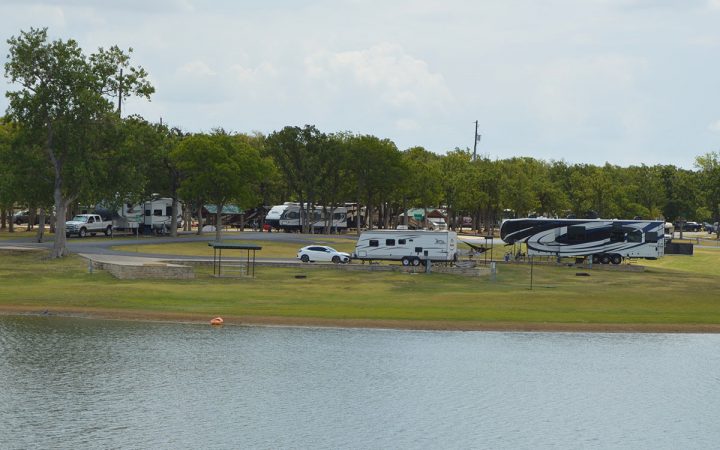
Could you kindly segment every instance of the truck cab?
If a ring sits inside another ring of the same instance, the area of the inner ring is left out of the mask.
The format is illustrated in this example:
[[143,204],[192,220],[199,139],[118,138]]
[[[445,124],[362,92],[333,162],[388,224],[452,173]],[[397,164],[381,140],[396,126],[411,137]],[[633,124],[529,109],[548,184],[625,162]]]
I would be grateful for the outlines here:
[[74,216],[71,220],[66,222],[65,229],[66,237],[70,237],[72,235],[76,235],[80,237],[85,237],[88,235],[94,236],[99,232],[103,232],[107,237],[112,235],[112,221],[103,221],[100,215],[94,214],[79,214]]

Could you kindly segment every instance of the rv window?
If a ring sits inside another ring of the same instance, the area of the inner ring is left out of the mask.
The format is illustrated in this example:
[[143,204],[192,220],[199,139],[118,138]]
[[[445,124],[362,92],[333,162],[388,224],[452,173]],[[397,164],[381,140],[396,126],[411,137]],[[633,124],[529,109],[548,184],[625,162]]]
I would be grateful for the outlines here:
[[145,216],[149,216],[147,217],[151,216],[151,211],[150,209],[146,209],[145,212]]
[[172,216],[172,207],[167,205],[165,215],[168,216]]
[[378,240],[370,240],[369,242],[369,246],[374,247],[378,247],[379,245],[379,244]]
[[650,243],[657,243],[659,239],[658,237],[658,233],[656,232],[646,232],[645,235],[645,242]]
[[386,246],[395,246],[395,240],[393,239],[386,239]]
[[642,231],[638,230],[636,230],[627,234],[627,242],[639,243],[642,242]]
[[568,226],[567,236],[569,241],[585,241],[586,239],[585,231],[586,231],[584,226]]
[[162,213],[162,209],[156,209],[153,211],[153,215],[156,216],[160,216],[164,215]]
[[415,247],[415,250],[414,248],[415,253],[421,253],[423,251],[422,247]]
[[406,240],[404,239],[399,239],[398,241],[398,245],[404,245],[406,244]]

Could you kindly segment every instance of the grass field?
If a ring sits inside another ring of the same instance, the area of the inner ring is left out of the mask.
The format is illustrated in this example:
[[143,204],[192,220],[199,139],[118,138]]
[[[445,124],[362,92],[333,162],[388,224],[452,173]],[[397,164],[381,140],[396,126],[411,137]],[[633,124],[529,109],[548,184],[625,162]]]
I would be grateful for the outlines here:
[[[185,243],[137,244],[124,244],[111,247],[115,250],[130,252],[136,252],[185,256],[213,257],[213,249],[209,247],[207,242],[189,242]],[[298,250],[308,244],[293,242],[266,241],[256,240],[234,239],[230,238],[222,241],[228,243],[262,246],[262,250],[257,252],[257,257],[264,258],[295,258]],[[314,244],[331,246],[337,250],[351,253],[354,249],[355,241],[339,238],[320,237],[313,241]]]
[[698,325],[720,325],[720,251],[697,249],[694,257],[669,256],[650,264],[645,272],[591,271],[589,277],[575,276],[579,269],[552,265],[536,265],[533,269],[533,287],[530,291],[530,268],[526,265],[499,265],[497,280],[441,274],[414,274],[390,272],[367,272],[259,267],[256,279],[220,279],[212,277],[208,269],[196,269],[197,279],[188,281],[117,280],[105,272],[88,273],[86,262],[76,256],[57,261],[45,259],[41,253],[0,252],[0,311],[53,311],[154,318],[177,315],[201,320],[216,315],[250,321],[254,318],[292,318],[298,323],[326,320],[330,323],[367,325],[404,324],[408,327],[478,329],[484,325],[501,324],[506,328],[532,323],[553,328],[553,324],[569,324],[582,330],[585,325],[612,325],[633,329],[633,325],[650,325],[664,329],[669,326]]

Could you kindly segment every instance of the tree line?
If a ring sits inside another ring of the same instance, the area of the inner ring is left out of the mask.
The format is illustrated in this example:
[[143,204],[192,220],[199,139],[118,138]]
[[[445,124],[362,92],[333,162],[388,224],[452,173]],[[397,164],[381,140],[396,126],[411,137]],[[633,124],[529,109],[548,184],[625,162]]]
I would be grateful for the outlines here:
[[[171,232],[175,232],[179,198],[201,214],[203,204],[217,204],[218,224],[223,206],[232,203],[247,209],[294,200],[309,208],[319,204],[331,209],[348,202],[364,206],[367,226],[391,227],[398,223],[398,215],[412,207],[443,207],[451,227],[457,227],[469,218],[474,229],[492,229],[501,217],[536,215],[551,217],[659,218],[716,221],[720,218],[720,154],[713,152],[697,157],[695,171],[667,165],[621,167],[609,164],[601,166],[519,157],[500,160],[484,156],[474,159],[469,149],[454,148],[441,155],[418,146],[400,151],[391,140],[345,132],[325,133],[311,125],[286,127],[268,135],[235,133],[220,129],[199,133],[186,133],[167,124],[152,123],[138,116],[120,117],[121,102],[131,96],[149,99],[154,90],[143,67],[130,65],[131,49],[124,51],[115,46],[86,55],[74,40],[48,40],[47,29],[32,29],[8,40],[9,52],[4,74],[18,89],[7,93],[9,108],[0,123],[0,226],[5,227],[15,205],[22,205],[54,217],[54,230],[64,230],[65,220],[77,205],[92,205],[102,202],[112,208],[127,202],[139,202],[154,193],[174,199]],[[67,254],[64,232],[55,233],[54,258]]]

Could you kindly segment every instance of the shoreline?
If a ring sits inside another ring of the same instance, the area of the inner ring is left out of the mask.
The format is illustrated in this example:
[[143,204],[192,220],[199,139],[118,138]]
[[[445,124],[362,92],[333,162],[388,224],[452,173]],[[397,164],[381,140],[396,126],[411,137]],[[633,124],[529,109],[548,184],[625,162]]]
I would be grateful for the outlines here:
[[[241,326],[333,328],[362,329],[378,329],[418,331],[485,331],[508,332],[561,332],[584,333],[687,333],[715,334],[720,333],[720,324],[676,324],[604,323],[501,322],[421,321],[358,319],[332,319],[272,316],[223,316],[224,325]],[[0,307],[0,315],[9,316],[61,317],[108,320],[171,323],[208,324],[213,315],[202,316],[197,314],[146,311],[140,312],[94,309],[71,308],[54,310],[43,308],[4,305]]]

